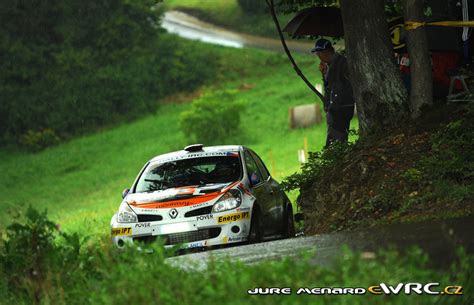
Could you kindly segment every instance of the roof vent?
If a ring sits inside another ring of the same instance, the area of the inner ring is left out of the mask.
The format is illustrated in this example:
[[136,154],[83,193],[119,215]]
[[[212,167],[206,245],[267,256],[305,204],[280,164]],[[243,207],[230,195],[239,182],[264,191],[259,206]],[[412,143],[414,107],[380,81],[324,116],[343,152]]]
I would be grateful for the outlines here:
[[189,145],[184,148],[185,151],[192,152],[202,151],[203,150],[203,146],[205,145],[202,144],[191,144],[193,145]]

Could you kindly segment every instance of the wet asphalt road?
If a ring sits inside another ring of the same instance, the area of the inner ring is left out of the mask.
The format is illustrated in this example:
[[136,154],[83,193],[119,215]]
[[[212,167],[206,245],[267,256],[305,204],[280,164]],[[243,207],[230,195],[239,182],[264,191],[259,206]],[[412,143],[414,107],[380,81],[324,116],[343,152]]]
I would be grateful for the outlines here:
[[334,262],[336,258],[341,257],[343,244],[354,250],[364,252],[365,256],[372,257],[377,250],[394,247],[402,252],[413,246],[418,246],[429,254],[433,267],[444,268],[450,265],[455,256],[455,250],[461,245],[470,253],[474,253],[474,216],[462,218],[431,222],[404,224],[384,226],[369,229],[329,234],[323,234],[305,237],[296,237],[291,239],[271,241],[258,244],[235,246],[222,249],[206,251],[169,258],[166,261],[172,265],[205,269],[207,261],[211,256],[217,259],[227,258],[231,260],[239,260],[244,263],[251,264],[267,260],[274,260],[289,256],[298,256],[302,251],[309,250],[315,251],[312,257],[312,264],[327,266]]
[[[164,14],[161,27],[165,28],[168,32],[176,34],[181,37],[193,40],[199,40],[204,42],[237,48],[251,47],[283,52],[283,48],[279,40],[240,33],[233,32],[200,20],[194,17],[184,13],[176,11],[169,11]],[[312,42],[301,40],[286,39],[289,49],[294,52],[311,54],[310,51],[313,46]]]

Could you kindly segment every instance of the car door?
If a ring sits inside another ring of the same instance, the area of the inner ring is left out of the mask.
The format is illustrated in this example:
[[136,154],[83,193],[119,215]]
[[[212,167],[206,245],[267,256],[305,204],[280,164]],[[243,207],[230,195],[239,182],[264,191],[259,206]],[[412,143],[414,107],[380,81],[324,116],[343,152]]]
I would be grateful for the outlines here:
[[257,202],[261,209],[263,225],[264,227],[264,234],[267,235],[272,234],[274,225],[270,215],[270,210],[274,204],[273,200],[273,196],[270,190],[265,182],[259,169],[255,161],[247,149],[244,153],[244,157],[247,175],[250,182],[250,187],[251,187]]
[[279,232],[281,229],[283,221],[285,219],[285,206],[286,202],[282,195],[282,191],[279,185],[271,176],[268,170],[259,156],[255,152],[251,151],[252,156],[256,162],[257,166],[262,174],[263,178],[265,182],[265,187],[272,197],[272,205],[269,209],[269,217],[271,220],[271,225],[274,229],[275,232]]

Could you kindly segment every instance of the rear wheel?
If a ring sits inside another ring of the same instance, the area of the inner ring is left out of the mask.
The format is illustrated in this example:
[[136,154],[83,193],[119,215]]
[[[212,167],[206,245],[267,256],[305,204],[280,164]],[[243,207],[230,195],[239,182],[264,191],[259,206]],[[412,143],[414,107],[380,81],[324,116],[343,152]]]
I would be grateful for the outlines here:
[[263,223],[261,215],[259,209],[256,207],[253,208],[252,214],[250,230],[248,239],[249,243],[258,243],[262,241],[263,239]]
[[291,238],[295,236],[295,228],[293,211],[292,210],[291,205],[289,205],[287,209],[284,226],[283,234],[285,238]]

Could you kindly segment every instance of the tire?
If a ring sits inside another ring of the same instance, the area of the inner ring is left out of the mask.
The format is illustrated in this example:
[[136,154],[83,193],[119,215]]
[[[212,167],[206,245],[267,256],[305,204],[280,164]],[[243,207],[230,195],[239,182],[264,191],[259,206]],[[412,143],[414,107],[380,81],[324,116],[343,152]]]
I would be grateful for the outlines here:
[[254,207],[252,213],[251,224],[248,238],[248,242],[251,243],[258,243],[263,241],[263,223],[259,208],[255,206]]
[[295,228],[293,210],[292,212],[291,204],[289,204],[289,205],[287,208],[287,212],[286,212],[284,225],[283,236],[286,238],[291,238],[295,236]]

